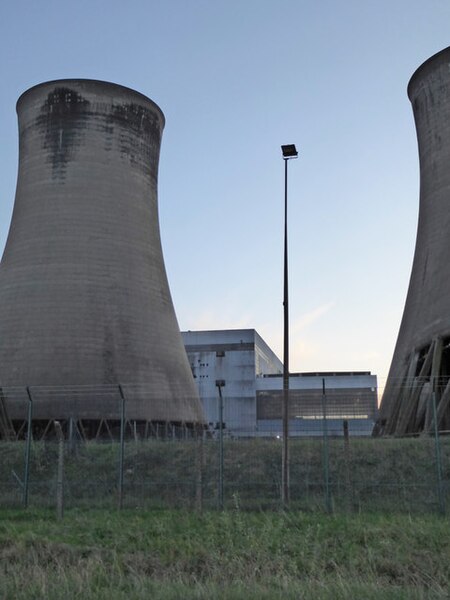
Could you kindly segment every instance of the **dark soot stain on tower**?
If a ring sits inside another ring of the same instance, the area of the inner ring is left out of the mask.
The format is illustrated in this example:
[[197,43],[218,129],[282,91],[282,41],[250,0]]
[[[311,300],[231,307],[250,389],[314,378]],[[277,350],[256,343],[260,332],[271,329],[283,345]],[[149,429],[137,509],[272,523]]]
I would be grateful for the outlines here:
[[[69,416],[99,419],[117,414],[117,394],[91,394],[83,399],[82,387],[123,384],[127,399],[127,418],[153,421],[202,422],[202,410],[175,316],[164,265],[160,238],[157,199],[157,181],[159,154],[164,117],[158,106],[140,93],[115,84],[89,80],[63,80],[40,84],[26,91],[18,100],[19,136],[19,170],[14,210],[8,238],[0,268],[0,383],[7,398],[9,386],[34,386],[41,396],[34,409],[36,418],[65,418]],[[50,386],[69,386],[74,394],[45,395]],[[23,403],[9,403],[12,418],[23,416]]]
[[420,208],[415,252],[408,293],[401,325],[385,391],[380,409],[379,432],[400,435],[428,431],[432,428],[435,410],[439,429],[450,429],[450,47],[431,57],[419,67],[410,80],[408,94],[412,104],[417,132],[420,167]]

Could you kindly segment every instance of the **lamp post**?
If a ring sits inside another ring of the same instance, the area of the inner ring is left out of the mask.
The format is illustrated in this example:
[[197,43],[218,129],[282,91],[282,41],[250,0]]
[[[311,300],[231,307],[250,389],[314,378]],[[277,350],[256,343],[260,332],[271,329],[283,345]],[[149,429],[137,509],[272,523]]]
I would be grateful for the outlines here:
[[283,158],[285,165],[285,191],[284,214],[284,291],[283,296],[284,318],[283,364],[283,407],[282,414],[283,436],[282,463],[282,503],[287,508],[289,504],[289,450],[288,446],[289,428],[289,316],[288,293],[288,253],[287,208],[287,188],[288,160],[299,157],[295,144],[281,146]]

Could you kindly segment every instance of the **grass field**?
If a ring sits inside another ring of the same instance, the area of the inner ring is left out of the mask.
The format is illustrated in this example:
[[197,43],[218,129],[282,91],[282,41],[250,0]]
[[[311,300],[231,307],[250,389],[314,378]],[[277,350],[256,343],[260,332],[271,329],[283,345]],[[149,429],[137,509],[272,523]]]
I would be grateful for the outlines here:
[[[218,473],[218,444],[212,440],[204,443],[201,463],[197,441],[166,441],[126,442],[124,461],[124,510],[117,512],[118,443],[83,443],[65,451],[65,516],[61,522],[55,519],[56,472],[58,449],[55,443],[33,442],[30,463],[29,509],[21,509],[20,478],[24,471],[24,443],[0,443],[0,555],[0,599],[181,599],[305,600],[390,599],[409,600],[450,598],[450,520],[437,515],[438,501],[434,439],[353,439],[346,449],[341,440],[329,440],[328,462],[333,515],[324,514],[324,447],[321,440],[292,440],[291,445],[291,512],[280,512],[280,444],[275,440],[226,440],[224,451],[225,512],[217,511]],[[443,490],[450,508],[450,438],[441,438]],[[203,513],[195,512],[200,463]]]
[[203,514],[175,510],[155,511],[127,510],[119,512],[112,510],[67,511],[63,521],[56,521],[53,511],[38,510],[0,510],[0,598],[5,599],[96,599],[262,599],[399,599],[409,600],[450,598],[450,524],[448,519],[432,515],[411,517],[407,515],[387,516],[372,515],[334,516],[296,512],[244,512],[237,508],[224,512],[207,512]]

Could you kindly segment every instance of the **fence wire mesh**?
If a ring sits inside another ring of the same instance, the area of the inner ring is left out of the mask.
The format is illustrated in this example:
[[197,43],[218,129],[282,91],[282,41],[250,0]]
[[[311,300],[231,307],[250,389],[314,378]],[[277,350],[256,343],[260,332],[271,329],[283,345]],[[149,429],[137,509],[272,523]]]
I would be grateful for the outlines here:
[[[87,394],[77,390],[30,390],[2,390],[2,439],[0,443],[0,506],[56,507],[58,490],[63,489],[64,508],[179,508],[195,510],[239,508],[246,509],[277,509],[282,507],[282,461],[281,394],[265,395],[260,406],[256,401],[254,426],[245,429],[241,415],[232,413],[226,405],[228,397],[217,398],[219,420],[204,424],[177,422],[145,422],[133,418],[118,390],[113,387],[93,391],[107,403],[107,419],[92,419],[92,390]],[[450,498],[450,436],[436,428],[420,435],[372,437],[371,433],[377,416],[372,392],[349,395],[344,391],[324,389],[290,393],[289,435],[289,466],[290,508],[307,511],[348,512],[445,512]],[[54,418],[44,418],[44,408],[54,396],[68,400],[71,409],[59,418],[64,441],[59,443]]]

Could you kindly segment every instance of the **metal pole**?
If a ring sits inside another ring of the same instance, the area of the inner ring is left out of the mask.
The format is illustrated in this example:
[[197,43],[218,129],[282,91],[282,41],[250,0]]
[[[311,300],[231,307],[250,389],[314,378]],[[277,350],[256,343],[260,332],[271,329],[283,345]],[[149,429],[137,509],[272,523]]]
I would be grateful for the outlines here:
[[69,450],[72,455],[74,451],[74,429],[73,425],[74,425],[73,421],[73,417],[69,417]]
[[349,431],[349,424],[347,418],[343,422],[344,451],[345,475],[345,484],[347,503],[347,507],[349,511],[352,509],[353,497],[353,486],[351,485],[350,468],[350,454]]
[[290,498],[289,465],[289,448],[288,444],[289,432],[289,317],[288,294],[288,241],[287,218],[287,180],[288,170],[287,165],[288,161],[285,157],[285,193],[284,216],[284,291],[283,296],[284,318],[283,368],[283,409],[282,414],[283,436],[282,461],[282,503],[286,509],[289,505]]
[[323,377],[322,382],[322,401],[323,423],[323,458],[324,476],[325,498],[325,507],[327,512],[330,513],[332,512],[330,491],[329,478],[329,456],[328,433],[327,421],[326,402],[325,384],[325,380]]
[[29,468],[31,447],[32,435],[32,407],[33,405],[31,392],[29,387],[26,388],[29,402],[28,407],[27,437],[26,444],[25,464],[25,468],[23,488],[23,505],[26,509],[28,506],[28,499],[29,477]]
[[436,468],[437,472],[437,490],[438,494],[439,510],[442,515],[445,515],[446,510],[444,492],[443,488],[442,465],[440,443],[437,416],[436,402],[435,383],[435,378],[433,378],[432,404],[433,418],[433,423],[435,443]]
[[203,509],[203,474],[204,458],[203,435],[203,428],[200,424],[195,427],[195,431],[197,436],[196,447],[197,445],[196,454],[196,500],[195,502],[197,511],[201,513]]
[[217,381],[217,385],[219,392],[219,484],[218,495],[219,507],[222,511],[224,508],[224,462],[223,439],[223,406],[222,387],[225,383],[221,381]]
[[64,435],[59,420],[54,422],[58,440],[58,463],[57,474],[56,497],[57,513],[57,517],[60,521],[63,517],[64,509]]
[[123,386],[119,385],[119,391],[121,398],[121,414],[120,437],[120,445],[119,468],[119,473],[118,496],[118,510],[122,509],[123,503],[123,499],[124,465],[124,441],[125,419],[125,398],[122,387]]

